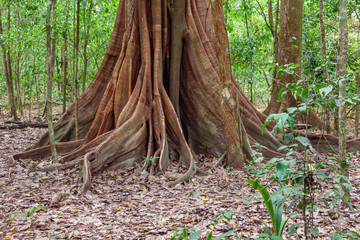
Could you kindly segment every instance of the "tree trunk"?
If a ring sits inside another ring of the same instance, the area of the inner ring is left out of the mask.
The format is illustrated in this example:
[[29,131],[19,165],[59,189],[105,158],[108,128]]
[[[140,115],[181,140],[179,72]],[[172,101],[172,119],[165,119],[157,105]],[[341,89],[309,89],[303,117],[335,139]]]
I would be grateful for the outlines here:
[[[322,48],[322,63],[324,67],[323,68],[323,75],[326,82],[328,78],[327,67],[327,62],[326,43],[326,39],[324,23],[323,18],[323,0],[319,0],[319,20],[321,32]],[[330,110],[328,106],[326,104],[325,109],[325,128],[327,133],[330,134],[331,130],[330,121]]]
[[66,6],[65,25],[64,43],[64,47],[62,49],[62,80],[63,88],[62,86],[63,98],[63,112],[64,114],[66,110],[67,98],[67,90],[68,78],[67,74],[68,66],[68,38],[69,34],[68,23],[69,16],[70,2],[69,0],[66,0]]
[[[116,169],[133,164],[151,156],[155,159],[153,170],[165,171],[170,163],[170,149],[178,154],[178,161],[188,167],[188,171],[180,178],[169,184],[173,185],[188,179],[199,169],[196,165],[197,154],[204,153],[219,157],[226,151],[229,165],[237,167],[245,165],[245,156],[250,155],[249,144],[258,143],[262,145],[261,150],[265,157],[272,157],[281,154],[275,151],[282,145],[270,132],[274,125],[270,123],[263,133],[261,128],[266,116],[255,109],[239,88],[230,72],[228,49],[225,45],[226,41],[223,12],[219,2],[204,0],[186,0],[185,5],[185,32],[183,36],[183,46],[180,70],[180,83],[179,108],[181,115],[181,121],[169,97],[170,82],[171,48],[170,40],[172,15],[166,1],[156,0],[150,1],[142,0],[136,1],[124,0],[120,2],[112,36],[106,54],[98,72],[92,82],[79,99],[79,109],[83,114],[79,115],[79,137],[84,139],[75,142],[74,114],[77,104],[73,104],[55,125],[55,138],[61,143],[57,144],[58,149],[64,151],[64,146],[80,147],[61,157],[61,162],[71,165],[75,162],[83,162],[83,185],[81,191],[85,192],[91,185],[91,175],[103,169]],[[45,157],[48,153],[48,132],[29,151],[21,154],[14,155],[15,159],[27,157]],[[315,147],[318,142],[327,143],[318,145],[324,150],[328,143],[337,144],[337,138],[329,136],[313,136],[312,141]],[[349,147],[358,148],[358,142],[354,141]]]
[[[11,70],[11,60],[9,57],[9,48],[5,43],[1,43],[2,53],[2,59],[3,65],[4,75],[6,82],[7,89],[9,102],[10,112],[10,117],[13,117],[15,121],[19,121],[18,120],[16,109],[16,103],[13,84]],[[2,7],[0,3],[0,33],[3,38],[3,30],[1,18],[2,12]]]
[[225,19],[225,24],[226,26],[228,17],[229,5],[229,0],[226,0],[225,3],[225,11],[224,9],[225,13],[224,11]]
[[278,65],[282,66],[293,63],[299,66],[294,72],[295,76],[285,73],[273,80],[273,87],[270,101],[267,112],[270,113],[280,113],[285,109],[291,106],[296,106],[297,102],[289,91],[283,97],[282,101],[278,100],[279,91],[289,83],[294,83],[301,78],[302,32],[303,6],[303,0],[284,0],[281,2],[280,17],[279,44],[278,49]]
[[[339,80],[339,98],[340,102],[339,111],[339,160],[347,162],[346,136],[346,107],[345,103],[346,93],[346,79],[345,79],[347,63],[346,64],[346,59],[348,40],[347,11],[347,0],[340,0],[339,15],[339,32],[338,45],[337,68],[337,77]],[[346,201],[349,201],[349,188],[342,187],[345,192],[343,206],[347,206]],[[349,177],[349,171],[347,167],[342,173],[347,177]]]
[[[18,31],[17,36],[17,43],[19,44],[16,56],[15,67],[15,88],[16,96],[18,103],[18,108],[22,116],[24,115],[23,110],[23,105],[21,92],[20,85],[20,77],[21,73],[20,64],[21,55],[20,38],[20,31]],[[20,4],[18,3],[16,4],[17,8],[17,18],[18,28],[21,29],[21,23],[20,8]],[[10,19],[10,3],[8,3],[8,13]]]
[[94,1],[90,0],[90,5],[88,11],[88,15],[86,19],[86,9],[84,6],[84,17],[83,15],[84,21],[85,36],[84,45],[84,68],[82,86],[82,92],[84,92],[85,91],[87,74],[87,66],[88,60],[87,51],[88,39],[90,30],[91,22],[91,14],[93,6],[93,2]]
[[76,2],[76,25],[74,24],[75,31],[74,34],[74,62],[73,68],[74,66],[73,83],[74,81],[75,103],[76,107],[75,114],[75,132],[76,140],[80,139],[79,138],[79,116],[78,95],[79,91],[78,74],[78,70],[79,40],[80,19],[80,0],[74,1],[75,4]]
[[[47,79],[46,102],[46,113],[48,124],[49,139],[51,151],[52,158],[54,162],[57,162],[57,154],[55,145],[54,134],[54,129],[52,119],[52,92],[53,78],[55,61],[56,35],[55,24],[51,25],[51,23],[55,21],[56,9],[56,0],[48,0],[47,6],[46,21],[46,33],[47,39],[46,43],[47,57]],[[53,10],[53,15],[51,14]]]

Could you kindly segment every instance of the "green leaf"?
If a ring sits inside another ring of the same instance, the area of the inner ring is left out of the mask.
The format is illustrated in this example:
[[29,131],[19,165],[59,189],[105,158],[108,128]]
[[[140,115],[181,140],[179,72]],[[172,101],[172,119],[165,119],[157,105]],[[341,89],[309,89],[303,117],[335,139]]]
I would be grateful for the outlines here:
[[225,219],[229,220],[228,221],[232,220],[232,218],[233,212],[231,211],[225,211],[223,215]]
[[319,92],[321,96],[321,97],[325,98],[333,89],[333,86],[331,85],[327,85],[329,86],[324,87],[319,90]]
[[274,228],[274,233],[276,226],[274,225],[275,223],[275,216],[273,204],[271,198],[270,200],[270,195],[267,189],[256,181],[252,180],[246,180],[246,182],[252,185],[254,189],[257,189],[261,194],[264,200],[265,205],[267,208],[273,224]]
[[288,230],[287,233],[288,231],[289,236],[293,236],[294,233],[296,228],[298,225],[299,224],[292,224]]
[[352,184],[347,183],[343,183],[344,188],[345,187],[351,191],[353,190],[353,189],[351,185]]
[[319,236],[319,229],[317,228],[311,228],[311,230],[310,230],[312,234],[312,235],[317,236]]
[[304,147],[311,146],[310,140],[308,138],[300,136],[299,136],[294,139],[301,143]]
[[290,107],[285,110],[290,114],[291,114],[297,111],[299,109],[296,107]]
[[208,234],[207,239],[207,240],[211,240],[212,238],[213,232],[212,231]]
[[305,102],[308,100],[309,89],[307,88],[303,88],[302,93],[302,97]]
[[201,234],[201,230],[199,230],[195,232],[190,235],[189,240],[194,240]]
[[282,161],[277,163],[275,169],[276,176],[278,179],[280,183],[286,175],[287,173],[287,165],[288,165],[286,161]]
[[216,240],[220,240],[226,237],[227,237],[233,233],[239,230],[237,229],[233,230],[231,230],[227,232],[222,234],[219,236],[214,239]]

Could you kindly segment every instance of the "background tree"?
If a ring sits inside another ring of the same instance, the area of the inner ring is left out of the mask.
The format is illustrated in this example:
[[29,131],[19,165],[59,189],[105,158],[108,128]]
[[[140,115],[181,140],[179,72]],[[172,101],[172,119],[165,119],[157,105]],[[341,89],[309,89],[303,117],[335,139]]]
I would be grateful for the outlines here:
[[[10,114],[14,119],[16,122],[18,119],[16,109],[16,103],[14,89],[13,83],[11,61],[10,54],[10,50],[8,46],[9,39],[10,33],[9,34],[10,26],[10,15],[9,8],[7,8],[8,12],[7,17],[7,32],[8,32],[7,36],[7,40],[4,44],[3,40],[1,44],[2,50],[2,59],[3,65],[4,75],[6,82],[10,108]],[[1,18],[2,14],[2,3],[0,3],[0,33],[3,37],[3,30]],[[7,0],[7,7],[9,3]]]
[[57,36],[54,24],[51,23],[55,20],[56,12],[56,0],[48,0],[47,6],[46,23],[46,27],[47,39],[46,43],[47,55],[47,71],[48,79],[47,77],[46,100],[46,115],[48,123],[49,141],[51,151],[52,159],[57,162],[57,153],[55,145],[54,134],[54,130],[52,116],[52,88],[53,84],[55,59],[56,41]]
[[[346,93],[346,61],[348,38],[348,33],[347,18],[348,14],[347,9],[347,0],[340,0],[339,17],[339,36],[338,45],[337,68],[337,76],[339,83],[339,98],[340,102],[339,111],[339,159],[346,163],[347,159],[346,138],[346,107],[345,103]],[[344,200],[349,201],[349,189],[343,188],[346,193]],[[349,177],[349,172],[347,167],[344,172],[345,177]],[[344,205],[346,207],[346,201]]]
[[266,114],[275,113],[280,113],[289,107],[298,105],[290,91],[285,93],[281,101],[278,101],[279,97],[279,93],[282,88],[286,87],[286,84],[291,83],[295,83],[296,81],[301,79],[301,67],[302,45],[302,30],[303,8],[303,0],[281,0],[280,16],[280,20],[279,41],[277,62],[279,66],[283,66],[291,64],[298,65],[293,75],[285,72],[275,78],[272,85],[272,90],[270,102],[265,112]]

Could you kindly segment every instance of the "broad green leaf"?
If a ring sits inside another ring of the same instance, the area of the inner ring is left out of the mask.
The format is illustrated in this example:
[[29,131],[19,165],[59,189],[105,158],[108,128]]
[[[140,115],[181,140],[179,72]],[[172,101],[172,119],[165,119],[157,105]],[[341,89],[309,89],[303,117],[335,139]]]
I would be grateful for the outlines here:
[[310,140],[308,138],[300,136],[299,136],[294,139],[301,143],[304,147],[311,146]]

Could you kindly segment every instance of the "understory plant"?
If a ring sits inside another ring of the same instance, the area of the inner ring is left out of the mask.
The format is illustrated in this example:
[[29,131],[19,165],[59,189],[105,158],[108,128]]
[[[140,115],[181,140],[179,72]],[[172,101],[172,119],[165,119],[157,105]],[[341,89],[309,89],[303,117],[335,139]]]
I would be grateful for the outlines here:
[[[323,202],[330,212],[339,208],[341,200],[345,200],[350,207],[349,199],[346,196],[344,189],[353,190],[347,178],[344,174],[344,169],[350,167],[346,160],[340,161],[329,155],[325,161],[320,158],[307,137],[307,130],[301,135],[294,131],[295,119],[296,114],[308,114],[310,108],[308,104],[309,100],[308,95],[309,88],[304,88],[296,87],[295,91],[297,95],[306,101],[298,107],[291,107],[282,113],[269,115],[264,124],[263,129],[272,121],[276,122],[275,127],[273,129],[273,134],[281,134],[285,145],[278,149],[286,155],[280,157],[276,157],[271,159],[261,166],[260,164],[264,159],[261,154],[254,158],[253,162],[249,164],[248,168],[249,172],[253,178],[246,181],[253,186],[256,190],[260,192],[266,206],[272,222],[272,232],[265,222],[265,232],[258,235],[259,239],[283,239],[283,234],[286,228],[290,239],[299,224],[293,224],[290,226],[286,226],[290,217],[298,214],[302,217],[304,224],[303,232],[305,239],[311,239],[319,235],[319,230],[315,224],[313,214],[317,211],[320,202]],[[327,183],[331,188],[325,193],[321,187],[322,183]],[[324,195],[319,198],[314,197],[316,191]],[[338,235],[334,234],[331,239],[339,239]],[[283,215],[287,216],[287,220],[283,220]],[[303,150],[301,154],[297,151],[299,149]],[[258,165],[257,169],[254,165]],[[329,169],[333,170],[331,173]]]

